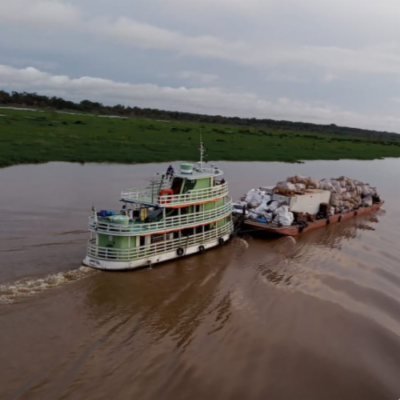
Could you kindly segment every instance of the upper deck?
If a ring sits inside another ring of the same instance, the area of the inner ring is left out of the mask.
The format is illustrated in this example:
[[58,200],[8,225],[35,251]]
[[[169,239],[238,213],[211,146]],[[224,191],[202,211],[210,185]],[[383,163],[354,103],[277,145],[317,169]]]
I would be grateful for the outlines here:
[[131,219],[126,217],[116,216],[120,219],[119,223],[112,222],[112,218],[100,218],[93,216],[89,216],[89,231],[115,236],[136,236],[147,235],[155,233],[167,233],[188,228],[200,226],[216,222],[228,217],[232,214],[232,201],[230,197],[226,197],[218,203],[215,203],[215,207],[207,210],[200,206],[198,211],[189,212],[185,214],[181,214],[181,209],[173,210],[168,210],[171,215],[158,217],[159,219],[152,222],[142,221],[139,217]]
[[221,179],[223,172],[216,167],[206,168],[199,167],[195,169],[192,164],[181,164],[180,170],[171,179],[163,174],[161,181],[153,183],[147,187],[141,188],[125,189],[121,194],[121,200],[127,202],[144,204],[168,208],[175,208],[184,207],[190,205],[200,204],[211,201],[215,201],[228,195],[228,185],[225,181]]

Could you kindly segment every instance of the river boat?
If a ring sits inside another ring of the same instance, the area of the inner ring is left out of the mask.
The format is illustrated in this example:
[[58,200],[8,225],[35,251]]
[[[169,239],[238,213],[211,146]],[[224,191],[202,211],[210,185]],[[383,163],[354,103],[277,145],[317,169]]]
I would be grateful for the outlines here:
[[228,194],[228,183],[223,180],[223,171],[213,165],[205,168],[201,160],[198,164],[184,163],[180,164],[179,171],[172,176],[163,173],[160,180],[151,183],[148,187],[122,190],[121,201],[125,204],[120,212],[103,210],[98,212],[94,209],[88,224],[91,236],[87,246],[87,255],[83,262],[84,265],[103,270],[129,270],[144,267],[189,255],[199,254],[207,250],[224,244],[229,240],[233,232],[232,209],[232,201]]

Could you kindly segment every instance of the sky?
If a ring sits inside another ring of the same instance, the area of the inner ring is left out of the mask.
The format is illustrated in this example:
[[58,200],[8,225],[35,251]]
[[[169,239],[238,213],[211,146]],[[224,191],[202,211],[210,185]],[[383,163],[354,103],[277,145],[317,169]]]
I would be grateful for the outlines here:
[[396,0],[365,1],[359,0],[68,0],[0,0],[0,89],[33,92],[79,101],[87,99],[110,105],[119,104],[217,115],[262,118],[319,123],[400,132],[400,2]]

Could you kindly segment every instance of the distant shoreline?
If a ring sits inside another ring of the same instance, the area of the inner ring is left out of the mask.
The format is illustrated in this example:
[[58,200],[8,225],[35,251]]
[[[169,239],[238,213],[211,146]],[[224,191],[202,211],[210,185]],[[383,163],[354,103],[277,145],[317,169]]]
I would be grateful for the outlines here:
[[114,163],[129,164],[167,162],[174,160],[197,160],[200,135],[201,134],[206,147],[209,160],[230,161],[275,161],[295,163],[310,160],[333,160],[348,159],[369,160],[390,157],[400,157],[400,134],[398,140],[309,132],[300,132],[287,129],[265,129],[213,123],[167,121],[145,118],[130,118],[118,116],[107,117],[64,111],[57,112],[44,109],[28,110],[15,107],[2,107],[0,121],[0,167],[33,163],[44,163],[52,161]]

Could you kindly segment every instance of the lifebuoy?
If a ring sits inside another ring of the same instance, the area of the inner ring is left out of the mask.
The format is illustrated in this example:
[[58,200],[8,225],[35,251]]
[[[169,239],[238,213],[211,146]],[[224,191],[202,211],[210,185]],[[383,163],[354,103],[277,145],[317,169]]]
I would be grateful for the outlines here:
[[174,193],[172,189],[164,189],[159,192],[159,198],[160,196],[159,202],[160,204],[164,204],[172,202],[171,201],[171,196],[175,194]]
[[225,244],[224,243],[224,240],[221,236],[218,240],[218,244],[221,245]]
[[204,253],[205,249],[206,248],[202,245],[200,245],[199,248],[199,253]]
[[184,253],[184,249],[180,247],[180,248],[177,249],[177,254],[178,256],[182,256]]

